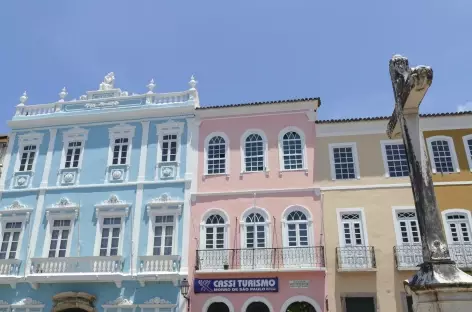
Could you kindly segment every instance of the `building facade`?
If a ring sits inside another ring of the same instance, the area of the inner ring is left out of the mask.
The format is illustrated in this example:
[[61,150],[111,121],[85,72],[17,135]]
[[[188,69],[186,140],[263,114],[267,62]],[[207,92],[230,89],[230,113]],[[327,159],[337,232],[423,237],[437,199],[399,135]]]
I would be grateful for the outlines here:
[[[357,311],[410,312],[411,299],[406,296],[402,282],[411,277],[422,260],[421,243],[403,143],[399,140],[389,140],[385,133],[388,119],[382,117],[350,120],[331,120],[318,122],[315,154],[316,164],[316,184],[320,185],[324,220],[327,275],[327,300],[330,311],[346,312]],[[425,138],[424,147],[428,152],[433,168],[433,176],[439,208],[443,211],[444,223],[450,245],[452,257],[462,269],[469,270],[472,255],[470,241],[470,204],[472,197],[471,186],[470,155],[472,114],[425,115],[421,117],[421,127]]]
[[4,135],[0,135],[0,176],[2,175],[3,165],[3,160],[6,152],[8,141],[8,136]]
[[315,121],[320,99],[307,99],[285,102],[273,102],[246,104],[223,107],[202,107],[195,111],[199,120],[198,171],[192,194],[190,242],[193,291],[191,295],[191,310],[205,312],[264,311],[285,311],[302,307],[310,311],[324,312],[325,286],[325,272],[321,209],[318,189],[314,186],[315,146]]
[[199,104],[193,76],[188,90],[174,93],[155,93],[153,80],[147,86],[149,92],[142,94],[130,94],[114,86],[115,74],[109,73],[96,91],[89,91],[78,100],[66,100],[67,92],[64,88],[59,94],[60,100],[52,104],[26,105],[27,97],[26,92],[21,98],[15,114],[9,124],[12,130],[4,160],[3,174],[0,178],[0,235],[2,242],[0,253],[0,310],[11,309],[20,312],[61,311],[72,307],[90,311],[128,312],[135,311],[180,311],[185,309],[186,302],[180,294],[178,283],[188,275],[188,240],[190,192],[194,162],[194,110]]

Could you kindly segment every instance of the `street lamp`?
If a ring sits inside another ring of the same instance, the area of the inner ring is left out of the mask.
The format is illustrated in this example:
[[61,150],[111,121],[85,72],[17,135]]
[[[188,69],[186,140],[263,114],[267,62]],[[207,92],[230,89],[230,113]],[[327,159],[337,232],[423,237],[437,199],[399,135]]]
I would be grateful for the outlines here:
[[190,297],[188,296],[190,287],[190,285],[187,279],[183,279],[180,283],[179,286],[181,293],[181,294],[187,301],[187,311],[190,311]]

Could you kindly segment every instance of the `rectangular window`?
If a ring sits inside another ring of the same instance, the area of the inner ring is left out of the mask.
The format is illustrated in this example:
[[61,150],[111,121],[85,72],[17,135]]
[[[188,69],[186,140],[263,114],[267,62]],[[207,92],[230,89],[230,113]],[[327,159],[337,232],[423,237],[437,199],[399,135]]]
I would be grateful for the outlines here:
[[110,217],[108,218],[103,218],[101,238],[100,251],[100,256],[114,256],[118,255],[119,243],[120,239],[121,227],[121,217]]
[[333,179],[356,179],[358,175],[357,170],[358,170],[357,166],[356,151],[355,145],[350,144],[344,145],[336,146],[331,147],[332,167],[333,172],[332,173]]
[[171,134],[167,135],[163,135],[162,137],[162,141],[161,145],[162,151],[161,161],[164,162],[171,162],[176,161],[177,153],[177,140],[178,136],[175,134]]
[[48,257],[51,258],[65,257],[66,256],[68,241],[70,233],[71,225],[71,220],[54,220],[51,231],[51,236]]
[[400,232],[401,238],[401,242],[405,244],[414,244],[420,243],[420,238],[418,224],[416,216],[416,212],[410,211],[406,212],[397,212],[397,220]]
[[452,155],[450,145],[449,147],[448,141],[444,140],[436,140],[431,142],[431,147],[433,154],[433,160],[435,164],[436,170],[437,172],[448,173],[454,172],[454,168]]
[[364,241],[362,227],[362,222],[361,218],[360,213],[343,213],[341,216],[341,221],[343,228],[343,235],[344,245],[349,246],[360,246],[364,245]]
[[385,160],[387,165],[388,173],[390,177],[403,177],[409,175],[409,171],[405,148],[404,144],[385,144],[384,146]]
[[129,143],[129,139],[127,138],[117,138],[119,139],[115,139],[113,149],[113,155],[112,164],[115,165],[122,164],[126,164],[127,162]]
[[154,238],[153,251],[153,255],[172,255],[173,246],[174,224],[174,215],[169,215],[167,216],[155,216]]
[[6,222],[4,228],[2,241],[0,251],[0,259],[15,259],[18,247],[22,226],[22,222]]
[[69,142],[67,146],[66,155],[64,166],[64,168],[78,168],[79,166],[79,161],[82,148],[82,142],[80,141],[72,141],[74,142]]
[[27,145],[23,147],[23,149],[21,155],[19,170],[21,172],[27,171],[31,171],[33,167],[35,157],[36,153],[36,145]]

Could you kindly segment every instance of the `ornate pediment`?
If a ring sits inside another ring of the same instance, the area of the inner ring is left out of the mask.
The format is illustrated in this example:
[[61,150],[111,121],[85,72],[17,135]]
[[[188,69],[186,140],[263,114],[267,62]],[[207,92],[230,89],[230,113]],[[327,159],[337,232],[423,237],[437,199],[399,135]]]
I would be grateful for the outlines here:
[[42,302],[35,300],[29,297],[28,297],[12,304],[14,306],[18,306],[27,305],[31,306],[32,305],[45,305]]
[[172,213],[180,214],[183,206],[183,200],[177,199],[172,199],[170,195],[167,193],[163,193],[158,197],[151,199],[147,204],[148,213],[151,213],[151,211],[155,211],[168,210],[170,213],[174,212]]
[[4,210],[0,210],[0,217],[7,216],[16,216],[21,215],[25,217],[28,222],[30,214],[34,210],[23,204],[20,201],[16,200],[9,206],[4,206]]
[[162,299],[159,297],[156,297],[152,298],[145,302],[144,304],[152,304],[156,305],[163,304],[172,304],[171,302],[164,299]]
[[119,297],[114,300],[106,302],[105,305],[116,306],[124,306],[122,305],[128,306],[133,305],[133,301],[129,299],[124,298],[121,296]]
[[46,209],[46,215],[48,216],[52,214],[56,215],[63,214],[73,213],[77,218],[79,210],[79,205],[76,203],[71,202],[68,198],[64,197],[61,197],[59,201]]
[[111,194],[108,200],[103,201],[99,204],[95,205],[97,214],[101,213],[102,212],[116,212],[120,214],[127,215],[128,213],[129,208],[131,204],[119,199],[117,195],[115,194]]
[[14,201],[13,201],[11,205],[5,207],[5,210],[15,210],[28,209],[28,206],[21,203],[20,201],[16,200]]

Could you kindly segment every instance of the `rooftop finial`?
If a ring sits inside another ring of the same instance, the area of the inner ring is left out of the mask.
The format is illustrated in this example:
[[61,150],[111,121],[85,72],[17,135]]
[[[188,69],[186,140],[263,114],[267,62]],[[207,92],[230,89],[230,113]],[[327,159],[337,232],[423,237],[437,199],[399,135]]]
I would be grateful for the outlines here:
[[68,93],[65,87],[63,87],[61,91],[58,95],[60,96],[60,100],[59,100],[60,102],[64,102],[65,97],[69,94]]
[[103,81],[100,85],[100,90],[109,90],[114,88],[114,85],[115,77],[113,72],[110,72],[105,76]]
[[148,93],[153,93],[153,89],[155,88],[156,84],[154,83],[154,79],[151,79],[149,83],[146,87],[149,89]]
[[24,92],[20,98],[20,102],[19,106],[24,106],[28,98],[27,93],[25,90]]
[[191,88],[191,90],[195,90],[196,84],[197,86],[197,80],[196,82],[195,77],[196,76],[192,75],[190,80],[189,83],[189,84]]

